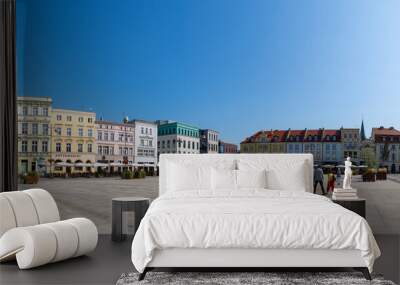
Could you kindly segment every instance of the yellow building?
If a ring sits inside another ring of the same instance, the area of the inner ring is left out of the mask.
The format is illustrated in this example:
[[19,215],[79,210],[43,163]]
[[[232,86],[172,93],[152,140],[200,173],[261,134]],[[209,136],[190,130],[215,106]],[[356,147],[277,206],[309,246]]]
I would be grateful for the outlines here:
[[245,153],[286,153],[286,145],[285,138],[286,140],[287,131],[274,130],[276,131],[260,131],[243,141],[240,145],[240,152]]
[[96,114],[93,112],[88,112],[60,109],[53,109],[51,116],[52,131],[51,138],[52,138],[51,151],[52,162],[55,173],[71,173],[91,171],[94,169],[93,168],[76,166],[77,163],[96,163],[96,153],[97,149],[96,142],[96,129],[95,122]]
[[240,152],[243,153],[267,153],[271,150],[269,150],[270,146],[267,142],[268,140],[266,131],[260,131],[249,137],[245,139],[245,140],[240,143]]

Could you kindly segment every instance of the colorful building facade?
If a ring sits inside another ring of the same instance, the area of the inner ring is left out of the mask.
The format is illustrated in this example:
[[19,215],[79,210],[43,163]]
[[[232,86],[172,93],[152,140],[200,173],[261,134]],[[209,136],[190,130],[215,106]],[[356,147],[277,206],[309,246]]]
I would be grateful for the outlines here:
[[361,142],[361,138],[360,129],[356,128],[342,128],[340,129],[341,133],[341,138],[343,145],[343,157],[351,157],[352,161],[356,162],[356,163],[360,161]]
[[400,131],[392,127],[388,128],[381,127],[377,128],[372,128],[372,139],[374,143],[375,147],[375,155],[380,167],[386,167],[391,172],[400,172]]
[[97,149],[96,140],[96,127],[95,123],[96,115],[94,112],[88,112],[60,109],[52,109],[51,116],[51,142],[51,153],[52,163],[54,163],[54,172],[69,173],[88,171],[92,171],[94,169],[75,166],[55,166],[58,164],[63,163],[67,164],[86,163],[94,163],[96,160],[96,153]]
[[287,130],[281,130],[259,131],[252,136],[245,139],[240,146],[241,152],[246,153],[309,153],[313,154],[315,163],[330,163],[339,164],[343,159],[341,137],[340,130],[321,129]]
[[160,154],[165,153],[199,154],[200,152],[200,132],[199,128],[186,124],[177,122],[163,121],[158,121],[158,151]]
[[31,171],[35,171],[42,175],[48,172],[49,168],[51,141],[51,123],[52,99],[48,97],[17,97],[18,131],[18,173],[23,174]]
[[219,143],[219,153],[238,153],[238,148],[236,144],[228,143],[220,140]]
[[[132,164],[134,160],[135,139],[134,126],[126,122],[120,123],[101,120],[96,120],[97,140],[97,146],[96,161],[100,163],[128,164]],[[117,169],[122,167],[120,166],[116,166],[111,168],[111,172]]]

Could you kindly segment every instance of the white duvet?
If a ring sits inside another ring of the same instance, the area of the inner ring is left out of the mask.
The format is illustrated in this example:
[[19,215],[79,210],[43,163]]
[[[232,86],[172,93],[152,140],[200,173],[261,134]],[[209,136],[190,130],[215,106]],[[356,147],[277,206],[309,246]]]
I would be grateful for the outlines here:
[[172,192],[163,195],[154,201],[141,222],[132,244],[132,261],[137,270],[141,273],[152,258],[155,249],[175,248],[255,248],[326,249],[359,249],[367,266],[372,273],[373,262],[381,254],[367,222],[360,216],[334,203],[325,197],[305,192],[249,189],[231,192],[219,192],[218,196],[213,193],[201,193],[194,191]]

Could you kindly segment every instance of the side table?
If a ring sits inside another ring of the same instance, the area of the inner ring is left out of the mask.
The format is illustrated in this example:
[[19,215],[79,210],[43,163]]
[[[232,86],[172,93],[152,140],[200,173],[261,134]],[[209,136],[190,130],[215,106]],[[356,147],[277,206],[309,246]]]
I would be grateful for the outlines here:
[[347,209],[352,211],[356,213],[364,218],[366,218],[366,199],[360,198],[356,198],[358,199],[344,200],[340,200],[332,199],[333,202],[338,204]]
[[140,222],[144,216],[150,204],[150,199],[141,197],[120,197],[112,199],[112,241],[122,241],[126,239],[126,234],[123,233],[123,224],[122,226],[123,218],[123,212],[134,212],[135,218],[134,222],[135,226],[134,233],[138,229]]

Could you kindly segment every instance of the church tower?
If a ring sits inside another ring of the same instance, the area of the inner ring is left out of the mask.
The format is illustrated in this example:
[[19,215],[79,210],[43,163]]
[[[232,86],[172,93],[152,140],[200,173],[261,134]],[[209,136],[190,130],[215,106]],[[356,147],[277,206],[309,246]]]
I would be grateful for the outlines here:
[[364,123],[362,119],[360,134],[361,141],[367,140],[366,139],[364,125]]

